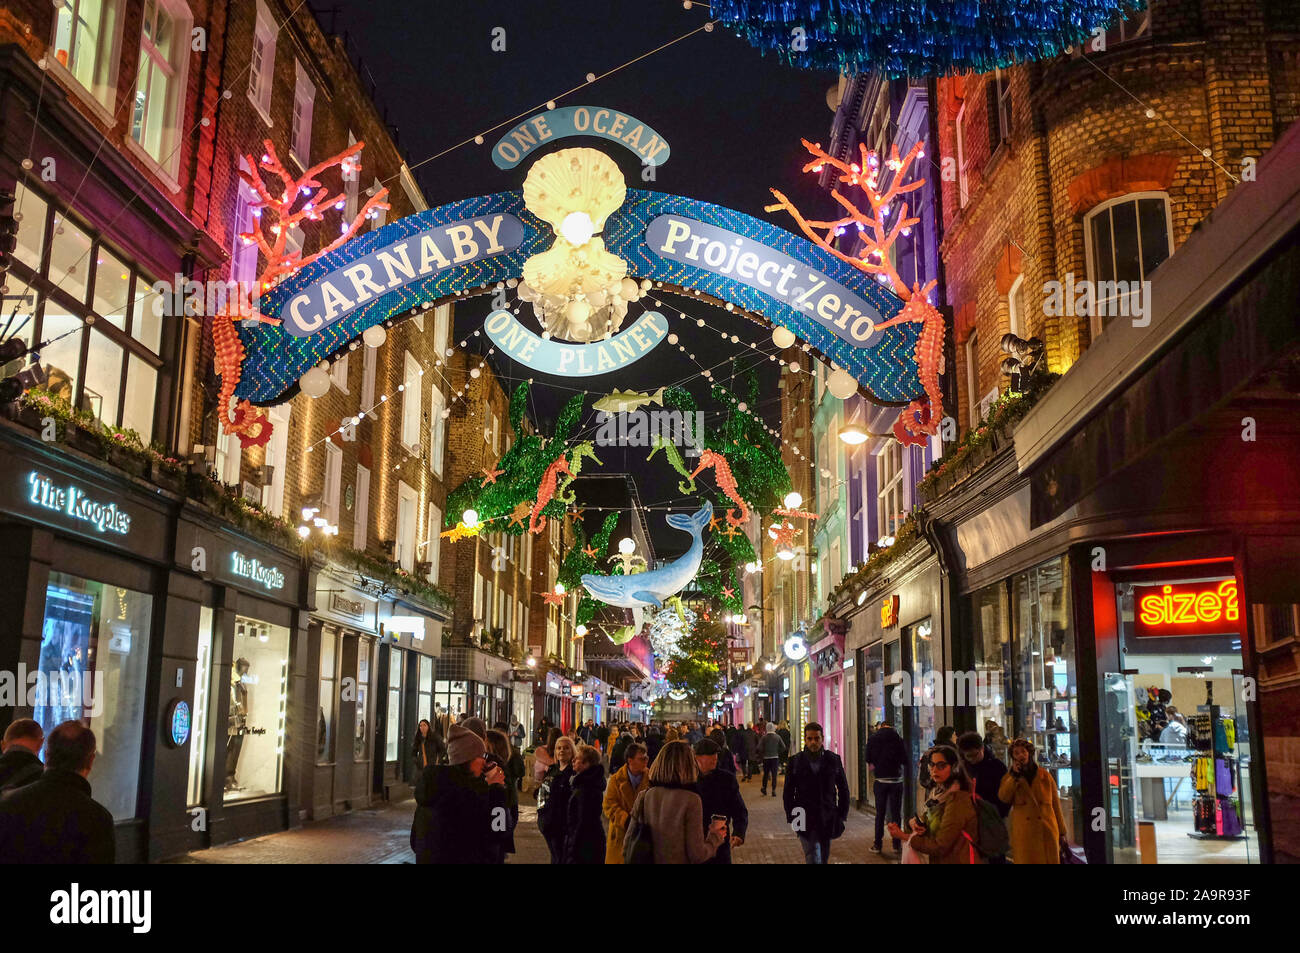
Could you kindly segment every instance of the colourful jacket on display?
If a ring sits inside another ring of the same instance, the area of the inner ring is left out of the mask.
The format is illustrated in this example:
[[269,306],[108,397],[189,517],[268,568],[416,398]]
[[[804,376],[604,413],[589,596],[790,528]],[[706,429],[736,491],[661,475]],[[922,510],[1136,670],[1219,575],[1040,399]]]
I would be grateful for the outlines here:
[[1003,778],[999,790],[999,799],[1011,804],[1010,821],[1011,856],[1015,864],[1058,864],[1060,859],[1059,838],[1066,829],[1056,782],[1047,770],[1039,766],[1030,781],[1010,772]]

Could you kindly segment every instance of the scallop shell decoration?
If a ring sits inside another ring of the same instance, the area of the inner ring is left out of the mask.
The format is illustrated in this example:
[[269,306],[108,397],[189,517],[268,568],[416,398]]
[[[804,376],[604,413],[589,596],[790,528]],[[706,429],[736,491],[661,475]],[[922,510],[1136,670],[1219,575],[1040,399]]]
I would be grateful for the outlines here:
[[[629,286],[635,290],[635,282],[628,281],[626,262],[606,250],[602,239],[594,234],[602,230],[609,215],[622,205],[627,195],[622,173],[612,159],[596,149],[564,149],[546,156],[532,166],[523,185],[524,202],[529,211],[552,226],[557,236],[551,248],[530,257],[524,264],[520,298],[531,303],[545,330],[555,337],[582,342],[602,339],[617,331],[626,315],[628,302],[640,296],[627,297]],[[579,228],[565,237],[565,223],[572,215],[579,220]]]

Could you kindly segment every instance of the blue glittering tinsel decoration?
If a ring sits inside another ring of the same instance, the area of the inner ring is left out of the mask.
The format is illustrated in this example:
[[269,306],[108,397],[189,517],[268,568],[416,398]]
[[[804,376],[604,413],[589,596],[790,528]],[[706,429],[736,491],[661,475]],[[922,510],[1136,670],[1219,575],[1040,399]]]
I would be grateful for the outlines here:
[[1094,29],[1103,28],[1145,7],[1143,0],[713,0],[710,13],[751,45],[793,67],[842,72],[851,75],[873,72],[891,77],[944,75],[968,71],[983,73],[998,67],[1055,56],[1090,36]]

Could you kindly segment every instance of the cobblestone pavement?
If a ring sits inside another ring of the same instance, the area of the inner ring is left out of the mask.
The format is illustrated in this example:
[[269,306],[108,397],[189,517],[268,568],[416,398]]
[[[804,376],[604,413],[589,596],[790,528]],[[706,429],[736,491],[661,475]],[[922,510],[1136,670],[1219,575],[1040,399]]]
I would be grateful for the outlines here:
[[[179,863],[214,864],[396,864],[414,861],[408,839],[415,802],[408,801],[371,808],[308,824],[303,827],[191,853],[172,861]],[[750,825],[746,843],[732,854],[736,864],[803,864],[803,855],[797,839],[785,822],[781,797],[760,796],[758,778],[741,784],[742,793],[750,812]],[[888,863],[894,861],[892,854],[878,855],[870,853],[873,820],[867,814],[851,810],[845,834],[832,843],[831,863]],[[536,825],[536,812],[528,795],[522,797],[520,822],[516,832],[516,852],[507,862],[517,864],[548,864],[550,855]]]

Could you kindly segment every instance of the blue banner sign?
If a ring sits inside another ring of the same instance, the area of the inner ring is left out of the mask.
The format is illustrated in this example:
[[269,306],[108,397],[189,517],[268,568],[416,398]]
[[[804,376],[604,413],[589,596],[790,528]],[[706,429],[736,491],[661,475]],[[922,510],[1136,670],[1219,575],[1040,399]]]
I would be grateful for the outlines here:
[[500,350],[516,361],[540,372],[560,376],[592,376],[614,372],[633,363],[651,351],[668,333],[668,322],[659,312],[645,312],[629,327],[605,340],[586,344],[578,344],[545,339],[523,326],[509,311],[497,310],[490,314],[484,324],[484,332]]
[[658,166],[668,159],[670,149],[667,143],[649,126],[620,111],[602,107],[574,106],[554,109],[527,119],[510,130],[493,148],[492,161],[500,169],[512,169],[535,150],[548,141],[576,136],[592,136],[619,143],[638,155],[644,164]]
[[296,337],[308,337],[341,320],[363,305],[392,291],[442,271],[513,251],[522,244],[525,234],[523,222],[512,214],[498,213],[458,221],[407,236],[359,256],[300,289],[284,303],[281,315],[286,333]]
[[879,310],[860,296],[825,274],[773,248],[733,231],[682,216],[662,215],[651,220],[646,232],[646,241],[652,251],[665,258],[694,266],[717,275],[729,277],[813,318],[833,334],[857,347],[866,347],[878,322],[882,320]]

